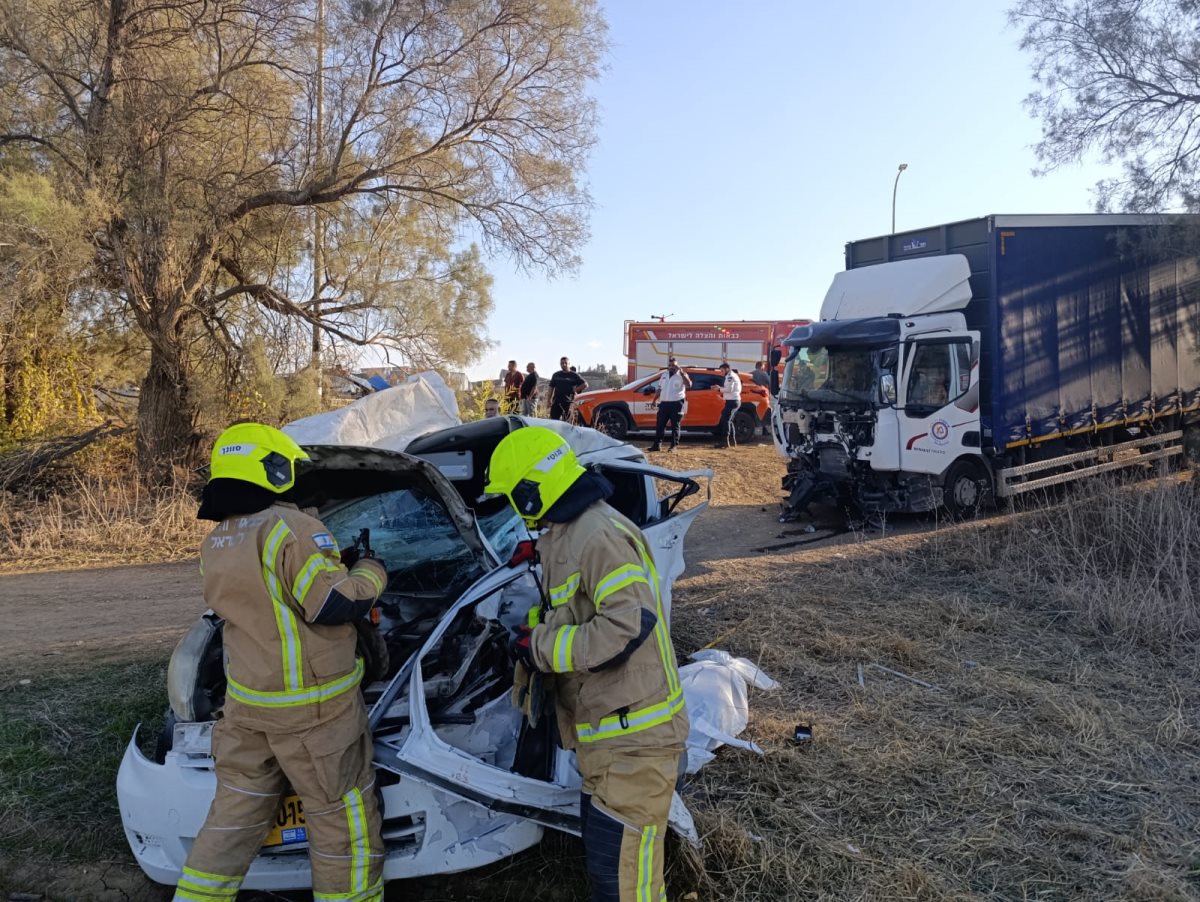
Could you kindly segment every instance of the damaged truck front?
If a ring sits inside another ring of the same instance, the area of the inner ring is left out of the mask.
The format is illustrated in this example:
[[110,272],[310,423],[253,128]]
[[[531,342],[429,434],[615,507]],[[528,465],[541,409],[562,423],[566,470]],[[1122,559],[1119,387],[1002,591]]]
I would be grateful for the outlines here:
[[944,501],[939,476],[951,459],[965,469],[967,484],[945,499],[965,510],[979,502],[968,490],[978,478],[979,430],[966,428],[978,405],[978,333],[968,330],[957,308],[971,298],[965,259],[956,257],[892,265],[891,271],[841,273],[835,278],[822,309],[822,321],[798,326],[783,343],[788,351],[777,407],[777,435],[790,461],[784,484],[789,514],[799,513],[815,498],[824,495],[851,509],[867,512],[930,510]]
[[1002,498],[1182,454],[1200,456],[1200,361],[1195,352],[1200,331],[1200,262],[1179,235],[1196,217],[1082,216],[992,216],[851,243],[846,246],[847,270],[836,275],[821,307],[820,321],[798,326],[784,342],[787,355],[774,422],[776,443],[788,460],[784,520],[796,516],[822,494],[861,514],[928,511],[941,506],[957,517],[970,516],[992,495]]

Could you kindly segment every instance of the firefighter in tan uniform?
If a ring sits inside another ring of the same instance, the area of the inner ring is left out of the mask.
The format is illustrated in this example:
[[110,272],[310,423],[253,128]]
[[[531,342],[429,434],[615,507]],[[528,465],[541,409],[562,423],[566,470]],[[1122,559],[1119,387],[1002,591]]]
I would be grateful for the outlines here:
[[543,427],[525,427],[508,434],[497,446],[489,466],[487,491],[505,494],[530,527],[546,529],[536,542],[549,608],[531,612],[531,626],[521,627],[512,647],[519,667],[551,675],[563,748],[575,749],[583,782],[581,804],[582,834],[594,902],[666,902],[663,868],[665,830],[689,725],[655,567],[647,542],[635,525],[604,502],[613,490],[607,480],[582,468],[564,439]]
[[219,437],[212,453],[211,473],[198,516],[219,522],[201,546],[205,600],[222,619],[227,690],[223,716],[213,729],[212,748],[218,785],[207,819],[188,856],[174,899],[195,902],[233,900],[274,819],[283,792],[288,785],[302,798],[308,836],[314,898],[316,902],[382,900],[383,847],[375,795],[371,739],[359,690],[364,664],[356,655],[355,621],[366,615],[385,587],[387,571],[379,559],[363,558],[348,569],[340,563],[337,544],[320,521],[278,500],[295,483],[295,463],[308,457],[286,434],[267,426],[248,423],[232,426]]

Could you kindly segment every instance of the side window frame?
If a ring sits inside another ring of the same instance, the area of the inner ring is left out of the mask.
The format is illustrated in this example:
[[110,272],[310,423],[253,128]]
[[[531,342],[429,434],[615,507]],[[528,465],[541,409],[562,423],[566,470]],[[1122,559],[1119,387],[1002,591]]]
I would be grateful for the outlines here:
[[[910,347],[905,355],[907,362],[907,377],[905,381],[905,412],[922,418],[959,400],[969,391],[970,383],[973,341],[966,337],[917,340],[910,342]],[[918,401],[913,399],[914,388],[918,374],[927,371],[922,368],[924,355],[932,353],[937,349],[944,355],[944,367],[946,374],[946,398],[938,402]]]

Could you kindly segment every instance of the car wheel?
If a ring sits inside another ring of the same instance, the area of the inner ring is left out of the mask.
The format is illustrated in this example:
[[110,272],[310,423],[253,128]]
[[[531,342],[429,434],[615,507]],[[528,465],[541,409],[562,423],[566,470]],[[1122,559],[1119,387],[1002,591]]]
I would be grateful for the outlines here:
[[978,515],[991,493],[990,479],[980,466],[970,461],[959,460],[952,465],[946,475],[943,485],[943,505],[952,518],[957,520],[970,519]]
[[733,417],[733,430],[736,441],[740,444],[749,444],[754,438],[757,424],[753,416],[745,410],[737,410]]
[[620,410],[609,408],[599,412],[595,419],[595,429],[616,439],[622,440],[627,436],[629,429],[628,420]]

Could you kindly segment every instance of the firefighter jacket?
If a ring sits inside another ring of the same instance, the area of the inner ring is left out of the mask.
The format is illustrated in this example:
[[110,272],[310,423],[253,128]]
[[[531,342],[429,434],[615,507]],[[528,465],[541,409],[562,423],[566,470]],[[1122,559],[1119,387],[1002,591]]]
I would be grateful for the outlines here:
[[596,501],[570,522],[552,523],[537,543],[550,607],[532,633],[531,647],[535,663],[542,672],[552,673],[558,718],[564,749],[595,743],[616,749],[634,747],[681,748],[688,730],[683,696],[654,564],[644,537],[632,523],[603,501]]
[[230,516],[219,523],[204,541],[200,557],[206,603],[224,620],[223,636],[227,687],[225,717],[268,730],[308,727],[338,716],[359,701],[356,689],[363,677],[363,661],[356,657],[356,621],[364,616],[385,588],[386,571],[375,559],[360,559],[349,571],[340,563],[337,543],[319,520],[290,505],[278,503],[256,514]]

